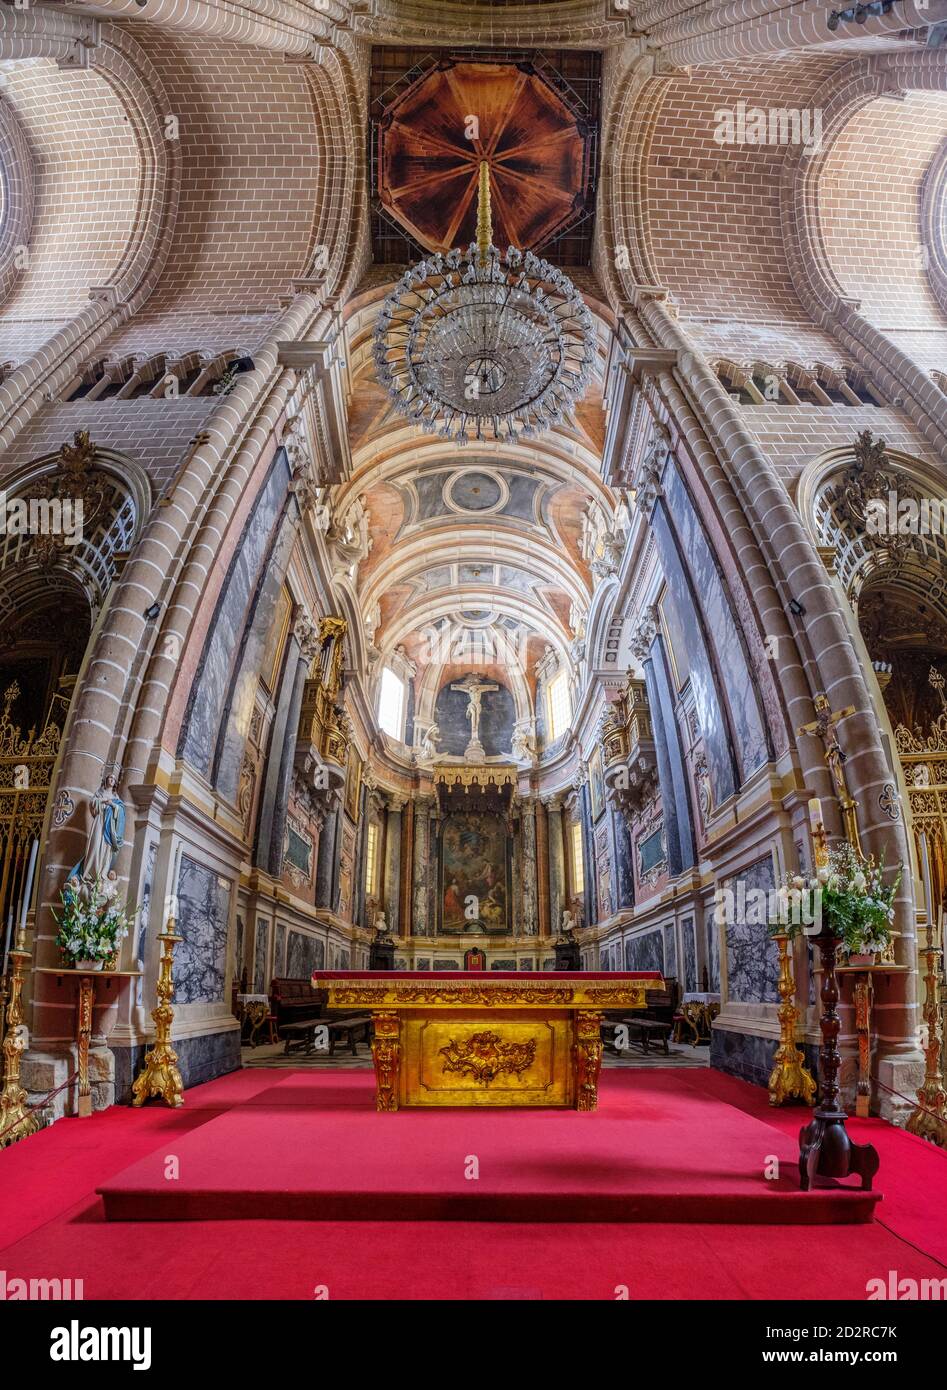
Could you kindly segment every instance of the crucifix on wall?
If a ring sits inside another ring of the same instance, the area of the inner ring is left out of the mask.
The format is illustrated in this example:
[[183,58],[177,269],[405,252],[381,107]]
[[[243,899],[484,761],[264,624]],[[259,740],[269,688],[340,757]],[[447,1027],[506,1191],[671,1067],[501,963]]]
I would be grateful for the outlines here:
[[471,726],[471,736],[464,755],[469,762],[480,763],[485,761],[486,754],[479,737],[479,726],[482,709],[482,698],[485,693],[499,690],[498,684],[487,682],[482,676],[470,675],[462,682],[451,684],[451,690],[465,693],[468,698],[466,716]]
[[824,757],[833,778],[841,810],[846,836],[857,852],[861,853],[854,799],[850,796],[844,769],[846,755],[839,742],[837,731],[837,724],[855,713],[855,706],[848,706],[838,711],[832,711],[829,699],[824,693],[814,695],[815,720],[798,728],[797,733],[819,737],[824,744]]

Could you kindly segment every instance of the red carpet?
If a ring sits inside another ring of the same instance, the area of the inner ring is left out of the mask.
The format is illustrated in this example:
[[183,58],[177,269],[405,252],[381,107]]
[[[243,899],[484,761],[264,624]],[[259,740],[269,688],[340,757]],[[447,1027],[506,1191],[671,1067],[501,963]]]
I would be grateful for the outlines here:
[[[165,1154],[157,1150],[99,1187],[108,1220],[409,1220],[709,1222],[795,1224],[846,1223],[870,1220],[878,1195],[849,1190],[799,1191],[795,1143],[758,1119],[688,1084],[680,1072],[614,1070],[603,1073],[598,1111],[477,1109],[405,1110],[393,1115],[375,1114],[373,1074],[293,1073],[183,1137],[174,1149],[181,1176],[169,1181]],[[778,1158],[780,1178],[766,1179],[764,1167]],[[478,1165],[478,1177],[469,1176],[471,1162]]]
[[[251,1095],[271,1106],[292,1074],[248,1070],[190,1090],[184,1110],[115,1108],[87,1120],[68,1120],[0,1153],[0,1266],[9,1276],[82,1278],[86,1299],[134,1298],[277,1299],[312,1300],[316,1286],[325,1286],[333,1300],[612,1299],[623,1285],[631,1299],[866,1299],[866,1281],[895,1270],[907,1279],[943,1278],[947,1272],[947,1154],[878,1121],[849,1121],[853,1138],[874,1141],[882,1155],[880,1220],[844,1228],[665,1224],[541,1224],[470,1222],[106,1222],[94,1188],[149,1153],[174,1154],[187,1135]],[[768,1108],[765,1091],[710,1071],[688,1072],[687,1085],[757,1118],[767,1127],[767,1152],[778,1152],[782,1133],[793,1147],[803,1110]]]

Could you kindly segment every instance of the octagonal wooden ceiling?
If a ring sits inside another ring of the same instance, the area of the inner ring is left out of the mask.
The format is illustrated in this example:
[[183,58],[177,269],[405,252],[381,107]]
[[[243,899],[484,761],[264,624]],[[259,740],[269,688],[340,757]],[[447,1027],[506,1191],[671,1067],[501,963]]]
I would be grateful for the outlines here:
[[468,244],[475,236],[478,166],[485,159],[490,167],[495,245],[538,250],[585,215],[594,197],[594,142],[588,125],[531,65],[446,59],[412,83],[389,108],[377,126],[378,195],[387,212],[426,249],[443,251]]

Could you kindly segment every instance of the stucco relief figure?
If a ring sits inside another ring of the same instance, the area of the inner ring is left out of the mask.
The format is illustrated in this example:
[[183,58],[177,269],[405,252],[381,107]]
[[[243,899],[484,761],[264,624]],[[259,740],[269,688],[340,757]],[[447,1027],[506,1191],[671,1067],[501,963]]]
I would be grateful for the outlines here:
[[117,790],[117,778],[112,774],[106,774],[97,792],[90,800],[91,819],[83,857],[68,874],[67,889],[77,881],[87,897],[97,879],[103,885],[109,882],[116,856],[124,841],[126,817],[125,808]]
[[432,761],[437,757],[439,752],[437,745],[440,741],[439,726],[435,723],[430,725],[425,734],[418,749],[418,760],[428,762]]
[[534,759],[534,754],[528,722],[515,725],[512,733],[511,744],[511,753],[514,760],[518,762],[532,763]]

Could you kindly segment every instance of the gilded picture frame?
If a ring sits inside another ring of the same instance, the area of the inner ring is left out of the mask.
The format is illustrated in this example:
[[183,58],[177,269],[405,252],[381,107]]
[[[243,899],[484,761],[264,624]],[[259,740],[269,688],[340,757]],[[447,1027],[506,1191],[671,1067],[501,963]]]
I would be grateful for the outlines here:
[[344,805],[345,812],[353,823],[357,823],[359,818],[360,793],[362,778],[362,763],[354,748],[350,746],[348,756],[346,774]]

